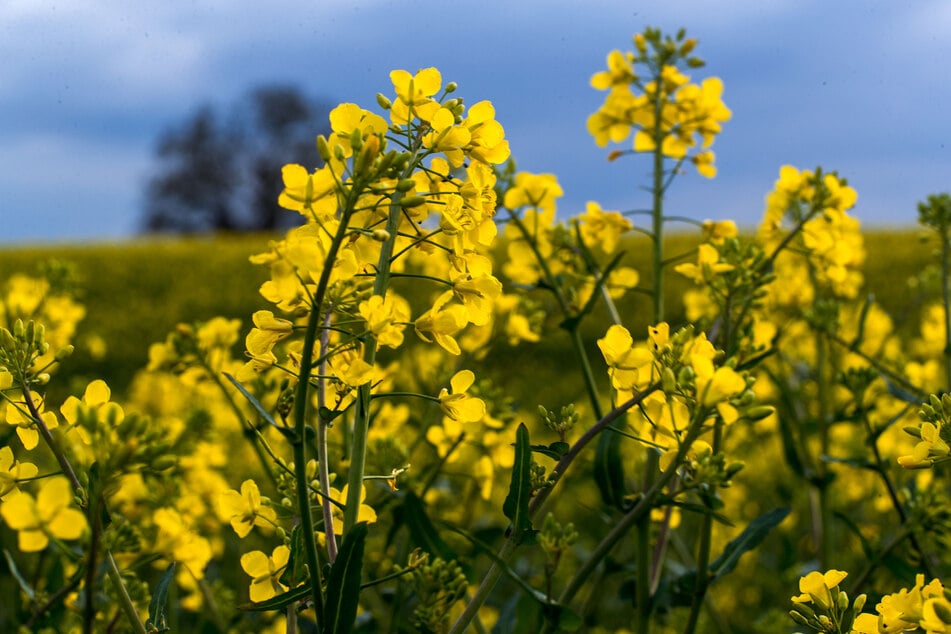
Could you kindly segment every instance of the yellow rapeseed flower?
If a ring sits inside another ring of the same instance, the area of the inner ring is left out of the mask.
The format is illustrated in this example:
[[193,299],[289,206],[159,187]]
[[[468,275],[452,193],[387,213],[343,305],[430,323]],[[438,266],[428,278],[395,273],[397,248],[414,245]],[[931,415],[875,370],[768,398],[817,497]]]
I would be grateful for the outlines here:
[[6,497],[0,506],[0,514],[11,529],[18,531],[18,541],[19,549],[24,552],[36,552],[45,549],[49,543],[50,537],[68,540],[80,539],[87,526],[85,515],[79,510],[73,507],[74,501],[73,491],[69,482],[63,477],[55,477],[44,481],[36,498],[27,493],[17,492]]

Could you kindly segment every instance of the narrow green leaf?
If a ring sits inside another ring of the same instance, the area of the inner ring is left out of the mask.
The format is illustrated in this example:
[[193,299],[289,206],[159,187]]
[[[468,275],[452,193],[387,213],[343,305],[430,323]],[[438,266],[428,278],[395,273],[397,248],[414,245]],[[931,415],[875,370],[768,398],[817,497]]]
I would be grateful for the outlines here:
[[740,557],[746,552],[755,548],[763,541],[770,531],[781,523],[788,515],[791,509],[787,507],[774,509],[753,520],[743,531],[739,536],[727,544],[720,556],[710,564],[709,568],[713,581],[725,575],[734,569]]
[[168,595],[168,589],[174,578],[175,562],[173,561],[164,572],[157,585],[154,592],[149,605],[149,617],[145,624],[146,628],[150,631],[164,632],[170,629],[167,624],[167,611],[166,607]]
[[534,532],[529,514],[529,504],[531,492],[531,449],[528,428],[521,422],[516,432],[515,457],[509,491],[502,508],[504,515],[511,521],[513,534],[517,543],[522,543],[533,536]]
[[594,472],[595,480],[604,503],[622,510],[626,508],[625,495],[625,483],[624,470],[620,452],[621,434],[610,433],[610,428],[599,435],[595,453]]
[[31,601],[35,599],[35,591],[32,587],[20,573],[10,552],[6,548],[3,551],[9,570],[20,586],[23,591]]
[[458,559],[457,555],[442,539],[426,512],[425,503],[411,491],[406,494],[402,507],[403,517],[411,536],[413,543],[426,551],[447,561],[452,561]]
[[249,392],[238,380],[228,373],[223,374],[238,390],[266,422],[280,430],[284,428],[277,424],[271,415],[261,404],[256,397]]
[[325,632],[329,634],[348,634],[352,629],[356,617],[359,600],[364,552],[368,529],[366,522],[359,522],[347,533],[328,576],[327,586],[325,618]]

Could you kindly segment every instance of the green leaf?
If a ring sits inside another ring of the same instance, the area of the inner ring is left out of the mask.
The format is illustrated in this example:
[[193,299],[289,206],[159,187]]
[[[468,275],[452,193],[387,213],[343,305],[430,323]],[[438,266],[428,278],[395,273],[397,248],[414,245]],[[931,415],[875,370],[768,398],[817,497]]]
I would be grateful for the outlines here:
[[167,618],[166,607],[169,587],[174,578],[175,561],[173,561],[164,572],[157,585],[154,592],[149,605],[149,617],[145,624],[146,628],[150,631],[164,632],[170,629],[167,624]]
[[31,601],[35,599],[35,591],[33,588],[20,573],[10,552],[6,548],[3,551],[9,570],[20,586],[23,591]]
[[364,552],[368,529],[366,522],[359,522],[346,534],[340,549],[328,575],[324,631],[329,634],[348,634],[352,629],[356,617],[359,600]]
[[[777,526],[790,513],[789,507],[775,509],[764,514],[752,521],[739,536],[727,544],[720,556],[708,566],[709,582],[711,584],[733,570],[742,554],[757,547],[771,530]],[[654,600],[656,605],[662,605],[668,607],[684,607],[692,604],[696,587],[697,570],[693,569],[672,578],[666,578],[662,581]],[[636,581],[628,580],[622,586],[622,590],[632,598],[636,596]]]
[[711,582],[731,572],[735,567],[740,557],[746,552],[755,548],[763,541],[770,531],[781,523],[788,515],[791,509],[787,507],[774,509],[753,520],[743,531],[739,536],[727,544],[720,556],[710,564],[709,569],[712,576]]
[[524,423],[520,423],[516,432],[515,457],[509,491],[502,508],[504,515],[511,521],[513,534],[516,542],[520,544],[530,539],[534,534],[529,513],[529,504],[531,493],[531,448],[528,430]]
[[276,423],[271,415],[261,404],[256,397],[249,392],[238,380],[228,373],[222,373],[238,390],[266,422],[280,430],[284,428]]
[[595,480],[604,503],[622,510],[628,508],[625,499],[625,481],[624,470],[620,450],[622,435],[617,433],[611,433],[611,428],[607,428],[599,436],[596,448],[594,467]]
[[410,490],[406,495],[402,507],[402,517],[407,526],[414,544],[422,549],[447,561],[452,561],[458,559],[457,555],[442,539],[426,512],[425,503]]

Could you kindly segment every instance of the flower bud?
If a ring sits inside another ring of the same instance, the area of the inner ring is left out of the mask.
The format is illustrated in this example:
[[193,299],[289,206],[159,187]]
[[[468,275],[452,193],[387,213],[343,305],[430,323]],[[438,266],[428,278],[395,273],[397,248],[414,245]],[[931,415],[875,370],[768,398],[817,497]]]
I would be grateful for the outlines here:
[[351,146],[355,152],[362,148],[363,144],[363,140],[362,131],[356,127],[350,134],[350,140]]
[[410,190],[415,188],[417,182],[412,179],[401,179],[396,185],[396,190],[402,192],[406,192]]
[[790,610],[789,615],[792,619],[794,621],[799,625],[808,626],[809,624],[808,620],[802,615],[798,612],[794,610]]
[[377,93],[376,98],[378,105],[384,110],[388,110],[392,107],[392,103],[386,96],[381,93]]
[[383,229],[377,229],[372,232],[371,237],[375,240],[379,242],[384,242],[390,239],[391,235],[387,230]]
[[663,391],[669,394],[673,394],[676,390],[677,386],[677,381],[672,369],[668,367],[665,367],[661,375],[662,381],[662,387]]
[[448,94],[455,92],[457,90],[458,86],[456,82],[449,82],[445,87],[445,92]]
[[427,201],[423,196],[415,195],[405,197],[400,200],[400,206],[405,209],[416,207],[425,203]]
[[775,410],[772,406],[762,405],[751,407],[744,412],[744,416],[751,421],[756,421],[764,419],[773,414]]
[[316,139],[316,145],[319,156],[326,162],[330,161],[332,154],[327,140],[324,135],[318,135]]
[[866,594],[859,594],[855,599],[853,603],[853,612],[857,614],[861,612],[866,602],[867,596]]
[[74,346],[70,344],[58,350],[55,356],[55,361],[60,362],[71,356],[74,351]]

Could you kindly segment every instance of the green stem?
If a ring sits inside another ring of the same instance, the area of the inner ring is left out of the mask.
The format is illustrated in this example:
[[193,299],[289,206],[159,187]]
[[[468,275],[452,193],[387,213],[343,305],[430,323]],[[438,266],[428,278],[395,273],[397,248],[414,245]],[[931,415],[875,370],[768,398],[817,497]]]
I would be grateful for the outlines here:
[[[657,496],[675,475],[694,440],[700,435],[703,426],[698,423],[693,425],[681,444],[674,458],[666,469],[640,499],[638,503],[619,520],[576,572],[559,598],[559,603],[564,604],[570,601],[592,573],[618,542],[644,517],[649,515]],[[638,622],[644,624],[644,617],[639,615],[642,611],[638,605]]]
[[[318,476],[320,488],[323,493],[322,500],[322,509],[328,554],[328,558],[331,563],[335,561],[337,553],[337,546],[333,523],[332,505],[330,497],[329,468],[327,437],[328,423],[321,414],[318,417],[317,432]],[[328,305],[323,323],[324,327],[320,335],[321,358],[318,368],[318,374],[322,377],[327,373],[327,353],[330,332],[328,328],[330,324],[333,309]],[[320,378],[317,382],[317,389],[318,411],[322,411],[326,404],[326,378]]]
[[[518,228],[524,239],[530,247],[541,270],[546,284],[555,296],[564,319],[567,320],[573,316],[569,302],[562,291],[538,246],[535,236],[528,229],[522,221],[513,211],[509,210],[510,221]],[[597,384],[579,331],[580,325],[580,319],[568,328],[572,343],[581,364],[586,390],[596,418],[601,419],[603,411],[599,402]]]
[[585,385],[593,410],[596,419],[601,419],[604,415],[599,400],[596,382],[591,365],[580,334],[578,325],[574,325],[570,330],[571,339],[581,364]]
[[[579,438],[560,459],[551,472],[552,485],[542,489],[531,499],[529,506],[529,516],[534,518],[558,483],[563,479],[565,472],[584,447],[588,445],[593,439],[630,409],[640,404],[649,395],[658,389],[659,385],[654,384],[609,412]],[[466,630],[491,592],[503,571],[498,562],[505,564],[510,560],[517,546],[514,537],[510,535],[504,542],[493,563],[476,592],[450,630],[450,634],[460,634]]]
[[322,319],[322,307],[336,255],[346,235],[355,195],[351,195],[344,210],[336,232],[327,253],[309,313],[301,356],[298,383],[293,409],[294,433],[292,441],[298,510],[303,534],[305,555],[311,578],[311,597],[313,601],[319,629],[324,627],[324,609],[320,577],[320,564],[314,532],[314,524],[310,501],[309,480],[306,471],[307,456],[305,439],[309,405],[309,385],[314,363],[314,349],[317,338],[317,331]]
[[[821,333],[816,333],[818,384],[819,428],[820,438],[820,456],[829,456],[830,430],[830,398],[827,377],[823,375],[823,371],[831,360],[827,359],[828,353],[827,343]],[[821,570],[826,570],[831,566],[830,557],[830,541],[831,513],[827,479],[828,467],[824,461],[817,461],[819,484],[817,492],[819,519],[817,538],[817,554]]]
[[[684,634],[693,634],[696,628],[709,584],[708,570],[711,552],[713,520],[711,515],[707,514],[702,520],[700,540],[698,549],[696,582],[692,599],[690,612]],[[722,421],[718,419],[714,425],[712,448],[712,455],[716,455],[721,451],[722,439]]]
[[[371,383],[366,383],[358,388],[358,395],[356,401],[356,411],[351,438],[347,498],[345,504],[343,526],[344,535],[357,522],[359,509],[363,495],[363,481],[366,457],[366,446],[369,423],[369,408],[371,397]],[[404,194],[398,191],[392,194],[386,228],[390,237],[382,244],[377,266],[372,295],[385,296],[390,281],[392,258],[400,222],[403,212],[401,204]],[[372,367],[375,362],[377,347],[376,339],[371,333],[367,333],[363,360]],[[412,175],[417,163],[418,141],[417,146],[399,178],[406,179]]]
[[138,634],[146,634],[146,630],[140,619],[129,594],[121,578],[121,575],[116,562],[111,552],[107,550],[105,556],[107,567],[107,571],[116,588],[121,608],[125,613],[134,631]]
[[[28,408],[35,424],[69,480],[77,496],[85,498],[79,479],[65,454],[56,442],[32,399],[32,394],[28,386],[24,382],[22,391]],[[107,549],[103,554],[109,565],[110,577],[116,585],[121,604],[129,619],[132,628],[138,633],[144,633],[145,629],[137,613],[118,572],[114,558],[111,551]],[[88,561],[87,565],[94,569],[95,561]],[[91,596],[93,588],[86,588]],[[91,553],[94,558],[94,548]]]
[[951,385],[951,240],[948,233],[949,227],[943,227],[941,233],[942,247],[941,251],[942,295],[944,313],[945,339],[944,358],[945,356],[946,385]]

